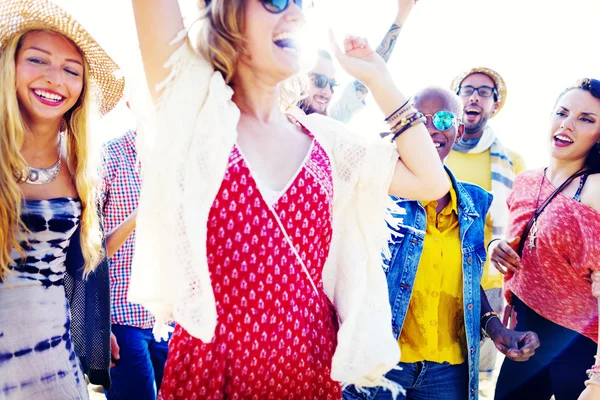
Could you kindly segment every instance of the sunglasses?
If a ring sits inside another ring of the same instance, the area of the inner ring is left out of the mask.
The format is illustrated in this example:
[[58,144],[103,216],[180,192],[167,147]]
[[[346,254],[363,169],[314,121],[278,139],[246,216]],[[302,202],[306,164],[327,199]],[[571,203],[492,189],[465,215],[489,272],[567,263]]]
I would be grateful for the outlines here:
[[460,123],[460,119],[458,119],[452,112],[442,110],[437,112],[434,114],[424,114],[425,118],[430,118],[435,128],[441,131],[445,131],[451,128],[456,122]]
[[331,92],[334,93],[334,87],[340,86],[339,85],[339,83],[334,79],[330,79],[327,77],[321,74],[315,73],[309,73],[312,79],[313,84],[317,87],[321,89],[325,88],[328,84],[329,84]]
[[[265,9],[270,12],[276,14],[281,13],[286,10],[290,3],[290,0],[260,0]],[[292,0],[299,8],[303,9],[303,0]],[[205,0],[205,5],[207,6],[211,4],[211,0]]]
[[600,99],[600,81],[592,78],[587,78],[582,80],[582,82],[580,86],[581,88],[587,90],[596,98]]

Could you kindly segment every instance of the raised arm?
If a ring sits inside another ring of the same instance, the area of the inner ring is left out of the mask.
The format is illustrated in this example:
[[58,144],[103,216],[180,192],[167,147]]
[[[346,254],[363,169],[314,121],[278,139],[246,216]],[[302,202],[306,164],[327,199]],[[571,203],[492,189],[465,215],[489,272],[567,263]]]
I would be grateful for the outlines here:
[[167,76],[169,72],[164,66],[176,47],[169,44],[184,28],[183,21],[179,5],[177,0],[131,0],[134,13],[139,43],[147,81],[152,96],[156,100],[159,94],[155,89],[156,85],[162,82]]
[[[397,39],[404,24],[417,1],[415,0],[398,0],[398,11],[394,22],[387,32],[376,50],[377,54],[381,56],[386,63],[388,62],[395,47]],[[361,81],[356,80],[352,83],[355,89],[358,97],[363,101],[368,93],[368,89]]]
[[[418,200],[430,200],[439,198],[448,193],[450,186],[449,180],[428,132],[424,124],[418,124],[408,129],[395,140],[400,159],[397,165],[389,191],[391,195]],[[347,72],[367,84],[372,93],[375,100],[386,117],[392,114],[407,101],[406,97],[401,93],[394,83],[383,59],[369,47],[363,38],[347,37],[344,42],[345,52],[340,49],[332,35],[331,39],[337,59]]]

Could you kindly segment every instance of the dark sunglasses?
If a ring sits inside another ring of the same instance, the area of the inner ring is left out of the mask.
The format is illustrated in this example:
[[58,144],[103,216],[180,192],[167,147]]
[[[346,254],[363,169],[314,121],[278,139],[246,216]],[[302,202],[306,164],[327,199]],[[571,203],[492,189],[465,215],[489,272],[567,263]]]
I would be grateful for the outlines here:
[[589,91],[595,98],[600,99],[600,81],[595,79],[589,78],[587,78],[582,80],[582,82],[580,86],[581,88]]
[[424,114],[426,118],[430,118],[435,128],[441,131],[445,131],[451,128],[454,124],[456,122],[460,123],[460,119],[459,119],[452,113],[448,111],[443,110],[437,112],[434,114]]
[[496,89],[488,86],[482,86],[477,88],[472,86],[466,85],[468,86],[463,86],[459,87],[457,94],[460,96],[471,96],[477,90],[478,95],[482,97],[490,97],[496,94]]
[[[290,3],[290,0],[260,0],[265,9],[272,13],[276,14],[281,13],[286,10]],[[303,5],[303,0],[292,0],[298,7],[302,9]],[[211,2],[211,0],[205,0],[205,5],[208,6]]]
[[331,92],[333,93],[334,91],[334,87],[340,86],[339,85],[339,83],[334,79],[330,79],[325,76],[321,74],[315,73],[309,73],[312,79],[313,84],[317,87],[321,89],[325,88],[328,84],[329,84]]

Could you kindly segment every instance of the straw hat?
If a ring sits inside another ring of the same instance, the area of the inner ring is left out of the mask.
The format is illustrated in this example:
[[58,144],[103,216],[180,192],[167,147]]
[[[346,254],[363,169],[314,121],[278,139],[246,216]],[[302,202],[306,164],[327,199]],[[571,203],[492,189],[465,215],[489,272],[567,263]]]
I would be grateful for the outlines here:
[[64,36],[73,41],[83,54],[89,66],[90,78],[94,87],[100,114],[104,115],[114,108],[122,96],[124,87],[124,78],[118,76],[119,67],[81,25],[71,16],[62,9],[48,0],[0,0],[0,51],[6,45],[7,41],[16,35],[29,31],[40,29],[55,32]]
[[451,84],[451,88],[456,94],[462,82],[470,75],[475,73],[479,73],[484,74],[491,78],[494,82],[498,95],[498,108],[496,112],[493,116],[497,115],[504,105],[506,100],[507,92],[505,81],[503,79],[497,72],[491,69],[483,67],[477,67],[465,71],[455,77]]

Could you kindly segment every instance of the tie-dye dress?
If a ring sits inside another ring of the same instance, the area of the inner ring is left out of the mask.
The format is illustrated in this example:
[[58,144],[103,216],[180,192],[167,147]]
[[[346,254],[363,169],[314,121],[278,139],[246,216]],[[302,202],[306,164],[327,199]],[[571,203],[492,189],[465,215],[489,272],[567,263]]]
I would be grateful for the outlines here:
[[14,250],[11,255],[14,261],[9,272],[0,283],[0,399],[55,400],[88,399],[86,384],[79,359],[76,355],[70,329],[70,313],[63,282],[67,250],[72,236],[78,226],[81,212],[80,201],[70,198],[58,198],[49,200],[25,200],[22,205],[22,219],[29,231],[26,235],[27,241],[21,242],[24,250],[23,256]]

